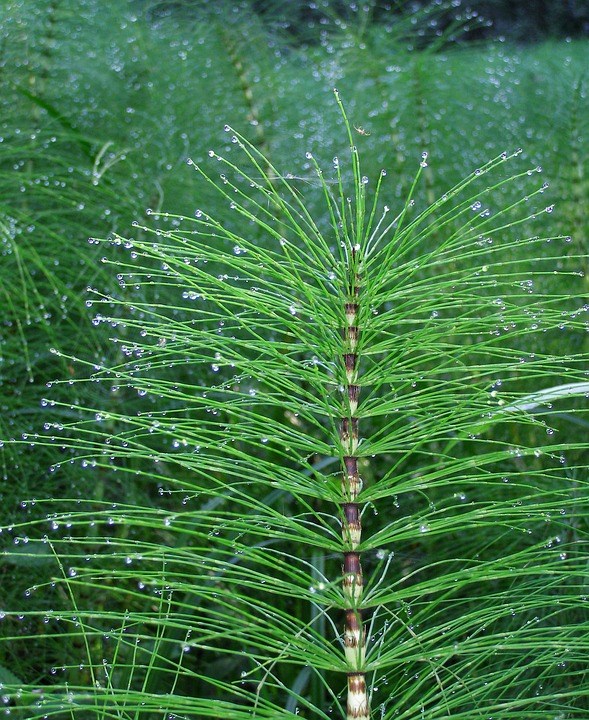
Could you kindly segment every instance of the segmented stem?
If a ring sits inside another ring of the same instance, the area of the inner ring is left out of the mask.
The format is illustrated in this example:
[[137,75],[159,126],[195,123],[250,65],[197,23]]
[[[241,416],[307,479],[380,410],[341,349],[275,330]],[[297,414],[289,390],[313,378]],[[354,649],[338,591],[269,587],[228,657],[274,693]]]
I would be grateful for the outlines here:
[[361,605],[363,590],[363,577],[359,550],[361,539],[361,509],[357,499],[361,489],[361,480],[359,475],[357,451],[359,439],[359,423],[356,415],[360,391],[358,383],[358,359],[357,346],[359,338],[358,316],[360,288],[360,279],[355,270],[355,253],[352,252],[352,265],[350,269],[349,294],[345,307],[346,323],[343,334],[344,347],[343,360],[345,369],[348,406],[348,416],[341,418],[340,439],[344,451],[342,479],[343,510],[342,536],[344,544],[343,591],[349,604],[345,611],[344,646],[348,672],[347,720],[369,720],[370,713],[364,668],[365,662],[366,631],[363,622]]

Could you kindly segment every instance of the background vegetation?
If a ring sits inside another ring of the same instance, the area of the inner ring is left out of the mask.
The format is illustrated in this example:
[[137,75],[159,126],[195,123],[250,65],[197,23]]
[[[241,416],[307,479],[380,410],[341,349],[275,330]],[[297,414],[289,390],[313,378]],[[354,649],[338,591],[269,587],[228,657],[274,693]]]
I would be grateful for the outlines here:
[[[166,592],[165,568],[151,586],[132,572],[139,545],[171,547],[180,555],[192,532],[163,522],[192,503],[172,462],[115,452],[103,463],[68,442],[67,424],[83,421],[82,408],[93,408],[106,436],[116,433],[110,417],[146,411],[142,396],[129,384],[81,382],[95,368],[119,366],[133,351],[133,331],[119,321],[133,285],[123,274],[124,239],[109,246],[87,238],[117,236],[150,242],[145,226],[161,233],[178,222],[157,212],[192,216],[199,209],[222,218],[226,201],[185,164],[188,157],[203,164],[211,147],[225,151],[232,146],[223,125],[238,128],[284,177],[292,173],[316,216],[324,212],[308,151],[327,169],[348,144],[331,88],[337,86],[346,105],[369,178],[387,168],[387,203],[404,206],[423,152],[429,153],[416,198],[422,209],[491,158],[523,147],[520,168],[539,168],[549,184],[542,193],[541,237],[571,236],[553,269],[568,273],[547,289],[571,295],[566,311],[577,311],[575,326],[559,336],[552,331],[525,353],[558,352],[571,357],[587,352],[587,241],[589,226],[587,58],[589,53],[581,4],[547,4],[540,25],[529,28],[531,15],[509,24],[503,3],[480,6],[501,33],[514,27],[512,39],[489,41],[489,24],[470,10],[427,3],[388,8],[375,4],[189,3],[18,2],[10,0],[0,9],[1,57],[0,195],[1,283],[0,407],[2,532],[0,681],[6,713],[18,717],[129,717],[198,716],[192,697],[227,698],[226,686],[244,673],[244,692],[250,692],[248,657],[222,653],[221,640],[211,640],[208,655],[188,641],[200,597]],[[586,478],[585,422],[572,405],[551,420],[576,450],[566,453],[565,475],[579,486],[570,520],[551,533],[559,552],[573,559],[562,594],[565,619],[558,617],[560,652],[530,681],[541,699],[526,717],[583,717],[587,711],[587,666],[579,660],[586,635],[586,506],[582,492]],[[451,551],[457,537],[420,538],[418,532],[396,550],[404,576]],[[317,677],[299,669],[284,677],[296,694],[283,704],[285,717],[313,702],[328,717],[338,700],[327,697]],[[139,287],[141,301],[154,307],[175,302],[167,282]],[[530,175],[497,189],[496,202],[506,206],[530,192]],[[97,554],[103,559],[99,574],[79,589],[74,582],[80,566]],[[412,612],[427,629],[428,605],[401,600],[398,608],[410,630]],[[106,710],[91,699],[90,689],[97,684],[124,698]],[[307,603],[300,596],[279,606],[280,612],[310,618]],[[210,385],[215,370],[196,376],[187,369],[179,377],[188,384]],[[96,319],[96,293],[112,298],[106,323]],[[514,609],[519,629],[537,616],[522,604]],[[69,688],[88,688],[87,699],[68,705]],[[87,512],[77,521],[76,504],[92,500],[96,524]],[[418,493],[407,498],[406,516],[420,516]],[[295,513],[283,496],[263,496],[266,502]],[[169,410],[169,398],[147,400],[155,413]],[[419,705],[409,703],[398,717],[420,717]],[[445,710],[426,705],[421,717],[445,717]],[[162,454],[175,452],[173,436],[162,438]],[[535,444],[535,437],[507,437],[515,445]],[[518,46],[514,41],[533,38],[543,42]],[[568,381],[554,370],[551,385]],[[319,554],[308,561],[320,573]],[[453,708],[474,718],[472,707]],[[494,711],[509,718],[508,704]],[[497,665],[496,689],[505,669]],[[489,529],[488,547],[499,541]],[[145,508],[143,519],[128,508]],[[505,535],[505,553],[514,539]]]

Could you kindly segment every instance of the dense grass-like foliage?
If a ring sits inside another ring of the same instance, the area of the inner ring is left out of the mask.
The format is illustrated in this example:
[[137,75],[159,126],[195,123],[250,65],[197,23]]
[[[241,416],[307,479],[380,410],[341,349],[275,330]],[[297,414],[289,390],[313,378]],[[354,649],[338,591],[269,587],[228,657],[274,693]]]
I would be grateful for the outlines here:
[[[34,7],[11,1],[0,12],[3,42],[0,230],[2,234],[1,457],[3,476],[0,679],[5,710],[14,717],[328,717],[345,714],[346,662],[340,641],[351,593],[341,588],[346,518],[345,457],[357,455],[364,534],[359,547],[366,581],[360,604],[367,633],[365,672],[375,718],[584,717],[587,711],[586,570],[587,214],[587,93],[582,72],[586,43],[548,44],[521,51],[502,44],[460,48],[430,34],[430,14],[416,20],[420,41],[412,41],[410,21],[372,24],[368,15],[336,19],[317,42],[292,48],[248,11],[213,3],[176,19],[163,13],[145,17],[90,1],[47,0]],[[346,347],[345,308],[358,275],[360,346]],[[331,98],[334,83],[343,92],[351,125]],[[359,387],[358,411],[349,404],[349,384]],[[358,418],[360,444],[349,445],[353,418]]]

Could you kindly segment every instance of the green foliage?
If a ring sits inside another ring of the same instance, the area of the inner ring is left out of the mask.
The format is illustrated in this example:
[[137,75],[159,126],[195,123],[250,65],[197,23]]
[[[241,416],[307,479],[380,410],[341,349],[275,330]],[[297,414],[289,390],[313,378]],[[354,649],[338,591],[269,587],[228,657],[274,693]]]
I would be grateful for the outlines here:
[[[137,393],[142,401],[121,403],[124,409],[88,408],[88,419],[51,427],[46,443],[74,447],[80,463],[137,478],[163,477],[162,493],[182,497],[172,508],[78,500],[76,509],[53,514],[56,528],[66,523],[68,534],[45,539],[56,556],[71,609],[45,615],[50,623],[77,625],[92,692],[68,683],[73,710],[91,700],[98,713],[126,712],[153,683],[180,691],[167,699],[169,713],[182,713],[189,685],[192,714],[290,716],[289,703],[309,717],[324,717],[341,706],[339,673],[346,671],[337,626],[346,603],[334,554],[342,554],[340,467],[349,450],[341,440],[338,422],[349,415],[343,337],[349,268],[360,277],[359,321],[362,400],[356,413],[364,432],[357,451],[367,483],[361,494],[369,533],[361,548],[372,568],[362,604],[372,612],[366,670],[383,717],[444,713],[459,717],[516,711],[539,717],[548,708],[584,709],[583,690],[566,688],[584,677],[585,641],[568,635],[583,620],[585,564],[580,552],[586,529],[579,498],[584,486],[574,455],[587,444],[553,437],[556,427],[544,406],[519,411],[521,392],[544,389],[558,373],[569,380],[570,395],[586,393],[581,355],[551,355],[543,338],[532,355],[523,350],[547,332],[570,333],[581,327],[576,310],[563,311],[564,296],[550,291],[555,264],[565,256],[565,240],[552,240],[550,255],[527,257],[545,239],[522,239],[518,204],[490,214],[485,204],[509,178],[491,178],[509,158],[501,155],[419,213],[411,197],[396,212],[378,203],[386,177],[381,172],[371,199],[349,127],[353,193],[350,197],[337,160],[333,188],[315,166],[329,224],[322,230],[297,191],[255,148],[228,128],[251,168],[212,153],[224,172],[217,178],[194,166],[218,191],[228,207],[223,222],[199,210],[193,219],[161,216],[175,225],[171,230],[143,228],[147,239],[113,238],[130,256],[112,259],[131,292],[101,298],[98,319],[121,329],[125,361],[93,375],[117,394]],[[213,678],[204,669],[209,654],[224,664]],[[94,594],[107,582],[109,606],[98,607]],[[524,290],[528,276],[544,289],[537,298]],[[168,301],[151,297],[166,286]],[[305,690],[315,675],[314,697]]]
[[[256,24],[256,43],[246,44],[252,16],[206,7],[176,23],[162,14],[149,23],[96,2],[62,2],[39,3],[24,30],[25,6],[15,2],[2,9],[4,117],[0,162],[3,301],[1,438],[3,478],[0,680],[6,710],[15,718],[328,717],[343,715],[346,665],[342,648],[342,458],[341,418],[350,417],[343,339],[350,270],[361,276],[359,460],[362,477],[364,598],[369,635],[367,666],[375,718],[573,718],[587,714],[586,427],[586,151],[587,95],[581,72],[585,44],[548,45],[523,53],[507,47],[409,51],[405,26],[371,24],[369,17],[334,22],[318,42],[294,50]],[[334,82],[347,100],[350,127],[327,94]],[[555,183],[547,190],[537,166]],[[111,231],[109,241],[85,240]]]

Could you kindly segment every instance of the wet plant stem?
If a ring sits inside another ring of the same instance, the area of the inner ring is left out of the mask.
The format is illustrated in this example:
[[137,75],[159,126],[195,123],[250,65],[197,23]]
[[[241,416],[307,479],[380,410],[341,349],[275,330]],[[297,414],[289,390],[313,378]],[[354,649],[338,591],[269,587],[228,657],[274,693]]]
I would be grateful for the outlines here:
[[358,355],[357,350],[359,335],[358,317],[360,294],[360,276],[358,272],[358,259],[356,250],[351,248],[348,275],[348,288],[345,312],[346,323],[343,333],[344,350],[343,357],[346,381],[344,396],[347,400],[347,415],[341,419],[340,436],[343,453],[342,484],[342,537],[344,545],[343,592],[348,604],[345,611],[344,646],[348,668],[347,683],[347,720],[368,720],[370,713],[365,674],[365,656],[366,634],[362,616],[363,577],[360,554],[358,550],[361,540],[361,507],[357,501],[361,488],[361,480],[359,476],[357,451],[359,439],[357,411],[360,387],[358,383]]

